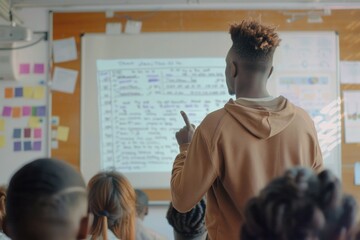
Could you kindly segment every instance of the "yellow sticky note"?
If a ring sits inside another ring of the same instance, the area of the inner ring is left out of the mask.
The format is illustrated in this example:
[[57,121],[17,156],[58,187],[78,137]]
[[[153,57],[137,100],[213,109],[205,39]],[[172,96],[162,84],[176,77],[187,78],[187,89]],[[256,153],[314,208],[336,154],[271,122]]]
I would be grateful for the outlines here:
[[23,94],[24,98],[33,98],[33,87],[24,87],[23,90]]
[[66,141],[68,140],[69,132],[69,127],[62,126],[58,126],[57,131],[57,140],[62,141]]
[[34,87],[34,91],[33,96],[34,99],[44,99],[45,95],[45,88],[42,86],[36,86],[38,87]]
[[31,128],[37,128],[41,126],[40,118],[39,117],[31,116],[30,118],[29,116],[28,126]]
[[0,119],[0,131],[4,131],[5,129],[5,120],[4,119]]
[[0,148],[3,148],[5,145],[5,136],[1,135],[0,136]]

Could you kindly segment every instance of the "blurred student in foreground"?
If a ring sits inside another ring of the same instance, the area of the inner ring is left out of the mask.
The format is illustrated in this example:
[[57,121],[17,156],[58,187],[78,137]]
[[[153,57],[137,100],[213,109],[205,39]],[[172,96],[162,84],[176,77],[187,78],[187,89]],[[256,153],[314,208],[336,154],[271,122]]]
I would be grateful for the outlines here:
[[97,174],[89,181],[88,185],[89,197],[88,195],[89,205],[89,211],[95,216],[91,230],[91,237],[88,239],[95,240],[135,240],[135,218],[136,214],[135,209],[135,200],[136,202],[135,192],[129,181],[120,173],[114,171],[112,172],[102,172]]
[[166,217],[169,223],[173,227],[174,233],[174,240],[205,240],[207,237],[207,232],[205,224],[205,216],[206,204],[204,199],[201,199],[201,201],[195,205],[195,207],[186,213],[180,213],[173,207],[171,202],[168,209]]
[[69,165],[61,161],[50,159],[39,159],[25,165],[12,176],[8,187],[6,203],[6,215],[5,222],[7,235],[13,240],[71,240],[86,239],[91,221],[88,214],[87,203],[87,196],[86,187],[83,179],[79,173]]
[[245,210],[245,221],[242,230],[242,240],[346,240],[351,239],[351,231],[354,224],[356,212],[356,203],[353,197],[345,195],[342,192],[339,180],[333,174],[327,170],[317,174],[306,168],[293,168],[280,177],[275,179],[266,186],[257,197],[252,198],[248,203]]
[[6,204],[6,187],[2,186],[0,186],[0,240],[8,240],[8,239],[4,232],[4,227],[3,223],[5,218],[6,212],[5,206]]

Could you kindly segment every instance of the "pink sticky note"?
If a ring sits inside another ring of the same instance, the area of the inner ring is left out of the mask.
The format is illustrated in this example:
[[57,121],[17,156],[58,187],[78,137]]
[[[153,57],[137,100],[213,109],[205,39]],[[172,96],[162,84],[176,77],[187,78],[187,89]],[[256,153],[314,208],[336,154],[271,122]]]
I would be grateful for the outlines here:
[[34,63],[34,73],[37,74],[43,74],[44,72],[44,64],[40,63],[36,63],[35,65]]
[[22,63],[24,64],[20,64],[19,73],[22,74],[29,74],[30,72],[30,64],[26,63]]
[[25,116],[30,116],[32,111],[32,108],[29,106],[23,106],[22,109],[22,115]]
[[34,138],[41,138],[42,136],[42,129],[40,128],[35,128],[34,131]]
[[12,114],[12,107],[6,106],[3,107],[2,116],[6,117],[10,117]]

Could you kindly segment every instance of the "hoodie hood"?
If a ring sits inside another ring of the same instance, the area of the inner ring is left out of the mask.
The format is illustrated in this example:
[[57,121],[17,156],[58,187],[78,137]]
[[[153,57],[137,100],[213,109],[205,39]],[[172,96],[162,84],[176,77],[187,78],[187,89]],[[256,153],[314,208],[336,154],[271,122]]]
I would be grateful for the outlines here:
[[231,99],[225,105],[225,110],[240,124],[252,134],[256,137],[260,139],[266,139],[271,137],[279,133],[285,129],[294,119],[295,115],[295,106],[282,96],[280,96],[270,101],[250,101],[242,99],[238,99],[235,101]]

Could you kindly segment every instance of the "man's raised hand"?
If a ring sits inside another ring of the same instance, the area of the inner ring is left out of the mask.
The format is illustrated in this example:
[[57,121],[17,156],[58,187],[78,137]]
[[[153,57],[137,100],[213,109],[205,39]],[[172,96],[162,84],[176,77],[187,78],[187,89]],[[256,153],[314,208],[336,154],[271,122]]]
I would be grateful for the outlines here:
[[185,123],[185,126],[177,132],[176,133],[176,138],[179,145],[191,142],[193,135],[195,131],[195,126],[192,124],[190,122],[185,112],[184,111],[180,111],[181,114]]

